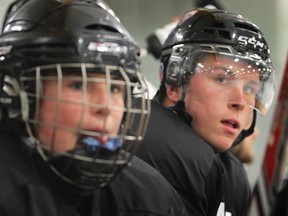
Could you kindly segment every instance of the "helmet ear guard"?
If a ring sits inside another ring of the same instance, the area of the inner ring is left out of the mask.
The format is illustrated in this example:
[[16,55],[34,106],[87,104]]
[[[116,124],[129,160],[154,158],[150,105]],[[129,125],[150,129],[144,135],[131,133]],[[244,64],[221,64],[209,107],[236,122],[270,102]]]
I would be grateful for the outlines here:
[[22,72],[25,67],[22,61],[18,61],[16,57],[15,57],[14,61],[11,61],[12,49],[12,45],[10,46],[4,46],[0,47],[0,54],[4,60],[0,66],[0,105],[1,113],[5,112],[4,117],[2,114],[1,119],[5,118],[12,119],[19,117],[26,121],[29,117],[29,102],[26,92],[20,89],[22,88],[19,79],[20,75],[21,77]]
[[185,51],[184,46],[182,43],[181,45],[177,45],[166,51],[167,52],[172,52],[169,54],[170,56],[167,62],[167,66],[165,76],[165,81],[167,84],[171,84],[181,87],[183,83],[183,73],[184,75],[183,61],[185,57],[186,52]]
[[182,88],[184,88],[188,77],[193,73],[195,67],[193,64],[194,60],[193,62],[194,57],[188,56],[187,55],[189,50],[187,50],[184,44],[180,44],[182,45],[177,45],[173,47],[171,52],[170,57],[168,60],[167,66],[165,74],[165,82],[168,84],[172,84]]
[[[0,97],[0,101],[1,113],[4,111],[8,115],[5,115],[9,118],[13,118],[18,117],[22,112],[22,116],[27,116],[23,113],[27,113],[24,110],[26,109],[20,109],[24,106],[21,105],[21,100],[22,102],[20,88],[18,81],[14,78],[7,75],[3,75],[1,76]],[[1,120],[3,118],[2,114],[1,116]],[[22,96],[24,99],[23,95]]]
[[166,83],[169,84],[173,84],[177,86],[181,86],[182,84],[183,71],[179,65],[181,62],[173,60],[171,61],[169,61],[169,63],[167,67]]

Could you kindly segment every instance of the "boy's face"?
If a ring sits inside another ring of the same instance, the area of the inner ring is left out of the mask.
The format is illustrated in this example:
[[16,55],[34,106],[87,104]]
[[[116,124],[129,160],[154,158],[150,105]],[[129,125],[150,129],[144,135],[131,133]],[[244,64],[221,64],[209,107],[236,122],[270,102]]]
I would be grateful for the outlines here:
[[196,68],[195,72],[191,77],[187,86],[185,100],[186,110],[193,118],[192,127],[195,131],[218,151],[225,151],[229,149],[237,137],[243,129],[247,129],[251,126],[256,95],[261,86],[259,76],[257,69],[253,70],[246,62],[236,62],[229,58],[221,57],[216,57],[211,55],[205,57]]
[[72,75],[64,75],[60,86],[57,79],[44,80],[43,94],[44,98],[41,100],[39,118],[40,125],[38,127],[38,131],[40,142],[47,147],[57,152],[65,152],[73,149],[77,146],[77,141],[81,135],[81,132],[91,133],[96,132],[95,138],[102,143],[106,143],[108,138],[107,134],[113,136],[117,135],[122,121],[123,113],[125,90],[125,86],[113,83],[109,86],[104,74],[95,74],[87,76],[87,86],[83,86],[82,76]]

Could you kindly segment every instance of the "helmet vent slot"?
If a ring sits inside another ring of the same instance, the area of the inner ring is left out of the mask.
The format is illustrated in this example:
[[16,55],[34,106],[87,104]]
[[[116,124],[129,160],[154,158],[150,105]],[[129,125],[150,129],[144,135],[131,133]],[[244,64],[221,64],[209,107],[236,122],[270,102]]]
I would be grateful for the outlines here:
[[219,30],[218,33],[219,36],[226,39],[231,40],[231,37],[229,31]]
[[252,25],[250,25],[246,23],[241,23],[235,22],[234,25],[235,27],[251,31],[258,33],[259,33],[259,30],[255,27]]
[[215,34],[215,30],[213,29],[203,29],[202,32],[211,34]]
[[231,53],[231,50],[229,48],[225,47],[217,47],[217,49],[221,52],[227,53]]
[[100,25],[89,25],[84,28],[87,30],[95,30],[100,31],[98,30],[103,30],[116,33],[118,32],[116,29],[108,26]]
[[218,22],[220,23],[215,23],[214,22],[213,27],[218,28],[226,28],[226,25],[223,23]]
[[213,48],[209,45],[201,45],[201,48],[206,51],[213,51]]
[[36,46],[22,47],[17,50],[19,51],[17,52],[26,57],[38,57],[36,58],[43,57],[57,58],[62,57],[70,57],[76,54],[76,51],[74,47],[70,45],[51,45],[47,46],[39,45],[41,46],[34,45]]

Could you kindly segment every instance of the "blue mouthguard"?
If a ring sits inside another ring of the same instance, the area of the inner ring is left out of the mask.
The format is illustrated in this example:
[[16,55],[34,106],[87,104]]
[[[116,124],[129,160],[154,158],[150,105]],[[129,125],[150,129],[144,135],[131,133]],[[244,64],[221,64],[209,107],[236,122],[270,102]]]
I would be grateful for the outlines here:
[[121,147],[121,143],[119,138],[109,138],[107,142],[106,143],[102,143],[95,138],[93,137],[88,136],[81,140],[81,142],[85,147],[88,151],[95,152],[97,149],[102,148],[112,151],[115,151]]

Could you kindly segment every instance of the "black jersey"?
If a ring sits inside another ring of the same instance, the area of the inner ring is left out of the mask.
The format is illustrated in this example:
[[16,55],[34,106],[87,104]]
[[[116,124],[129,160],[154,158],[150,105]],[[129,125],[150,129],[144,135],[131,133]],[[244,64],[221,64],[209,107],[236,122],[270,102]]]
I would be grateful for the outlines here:
[[221,166],[212,147],[205,142],[197,134],[193,132],[191,127],[175,114],[155,101],[151,101],[151,115],[149,124],[143,141],[137,153],[137,155],[157,169],[170,183],[178,192],[182,198],[190,215],[216,215],[219,207],[223,201],[222,194],[222,171]]
[[232,153],[228,152],[224,152],[218,155],[219,159],[221,163],[223,171],[223,185],[225,185],[223,188],[223,194],[225,205],[225,211],[231,213],[232,216],[244,216],[248,215],[249,208],[251,199],[251,190],[247,175],[243,165]]
[[[88,192],[73,188],[57,177],[57,181],[51,180],[52,172],[48,175],[42,175],[50,170],[46,167],[35,163],[33,151],[29,148],[22,144],[22,140],[11,134],[2,135],[0,139],[0,216],[108,216],[173,216],[186,215],[182,202],[177,193],[170,185],[156,170],[146,163],[135,157],[132,159],[131,164],[122,170],[117,177],[112,180],[108,185],[100,189],[96,189]],[[58,180],[60,184],[55,185]]]

